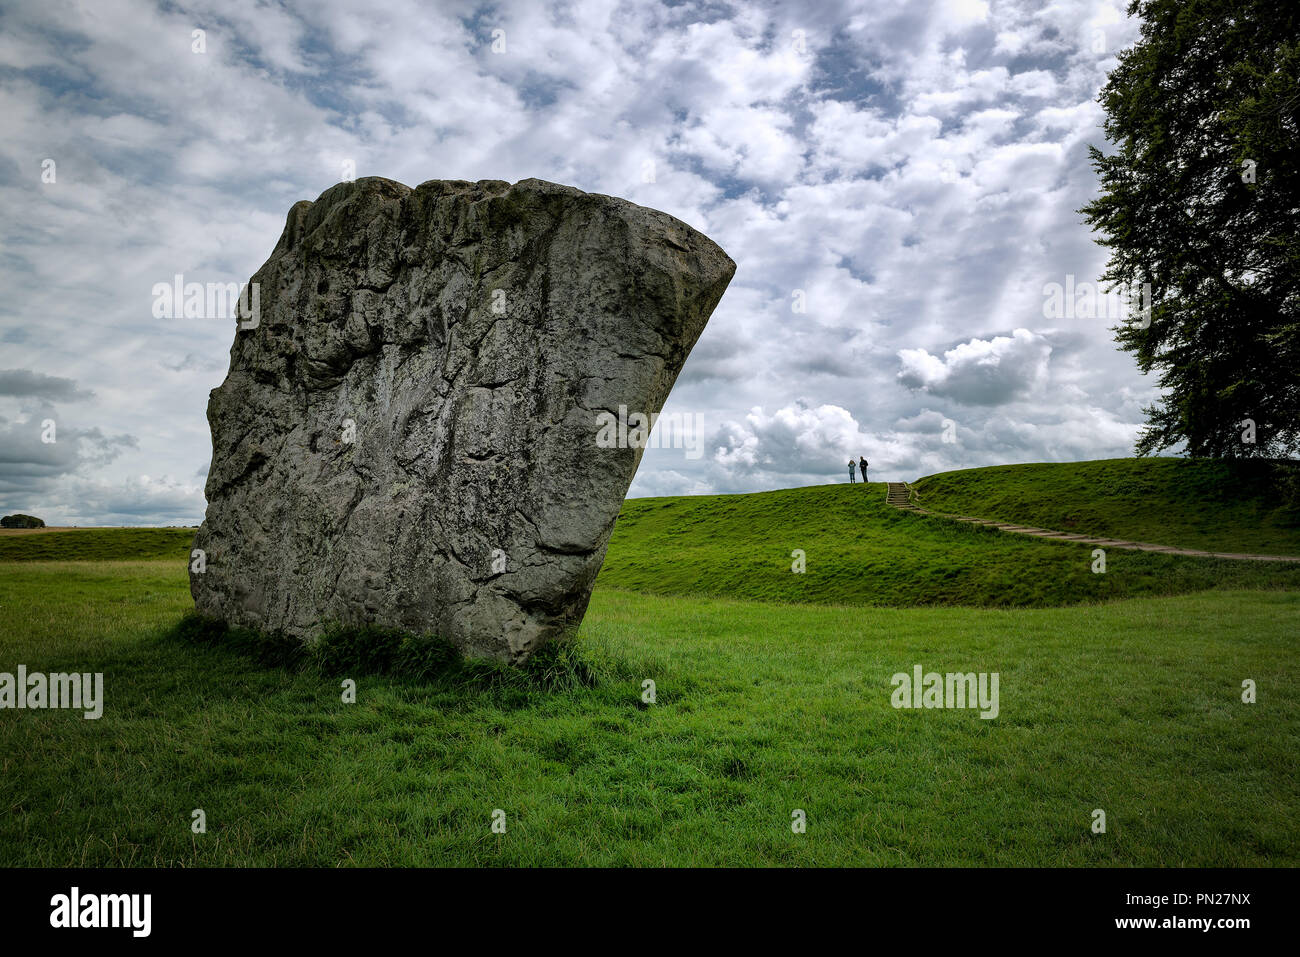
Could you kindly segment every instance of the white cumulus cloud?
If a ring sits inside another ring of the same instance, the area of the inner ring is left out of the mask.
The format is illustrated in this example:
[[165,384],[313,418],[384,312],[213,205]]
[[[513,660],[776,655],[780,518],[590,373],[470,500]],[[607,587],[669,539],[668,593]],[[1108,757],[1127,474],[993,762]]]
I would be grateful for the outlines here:
[[949,398],[965,405],[997,405],[1026,394],[1046,382],[1052,347],[1043,336],[1019,327],[1009,336],[997,336],[987,340],[975,338],[946,351],[939,357],[923,349],[903,349],[898,354],[902,367],[896,376],[904,386]]

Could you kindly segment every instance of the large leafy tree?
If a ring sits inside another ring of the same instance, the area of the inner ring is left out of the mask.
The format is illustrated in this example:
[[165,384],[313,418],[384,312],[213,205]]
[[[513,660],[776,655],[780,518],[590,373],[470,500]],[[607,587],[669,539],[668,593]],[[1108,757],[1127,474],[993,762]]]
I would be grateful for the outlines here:
[[1103,127],[1115,151],[1089,150],[1100,179],[1100,196],[1080,210],[1112,253],[1102,281],[1138,300],[1145,283],[1151,290],[1149,315],[1133,310],[1114,330],[1119,347],[1134,354],[1142,372],[1158,371],[1163,398],[1145,411],[1148,419],[1136,449],[1140,455],[1185,443],[1188,454],[1198,456],[1286,455],[1300,451],[1300,3],[1296,0],[1134,0],[1128,11],[1142,20],[1140,42],[1122,53],[1099,98],[1107,116]]

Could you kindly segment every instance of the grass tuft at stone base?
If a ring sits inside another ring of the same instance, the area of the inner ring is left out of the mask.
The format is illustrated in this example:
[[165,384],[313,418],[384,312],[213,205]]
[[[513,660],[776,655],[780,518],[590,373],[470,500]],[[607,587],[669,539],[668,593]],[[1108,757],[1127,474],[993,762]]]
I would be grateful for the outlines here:
[[613,678],[612,662],[597,662],[569,641],[552,641],[521,667],[483,659],[467,658],[449,641],[437,636],[412,634],[382,627],[333,625],[326,627],[315,641],[305,642],[290,636],[231,626],[216,619],[191,611],[166,633],[170,639],[222,648],[263,665],[339,677],[382,676],[422,684],[433,684],[470,690],[519,692],[561,690],[596,686],[603,672]]

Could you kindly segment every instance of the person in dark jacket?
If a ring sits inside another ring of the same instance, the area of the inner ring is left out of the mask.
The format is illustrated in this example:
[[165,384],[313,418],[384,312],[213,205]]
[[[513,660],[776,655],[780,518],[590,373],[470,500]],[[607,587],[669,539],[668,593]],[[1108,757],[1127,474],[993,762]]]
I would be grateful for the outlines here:
[[864,457],[860,457],[859,467],[862,480],[864,484],[867,482],[867,476],[868,462]]

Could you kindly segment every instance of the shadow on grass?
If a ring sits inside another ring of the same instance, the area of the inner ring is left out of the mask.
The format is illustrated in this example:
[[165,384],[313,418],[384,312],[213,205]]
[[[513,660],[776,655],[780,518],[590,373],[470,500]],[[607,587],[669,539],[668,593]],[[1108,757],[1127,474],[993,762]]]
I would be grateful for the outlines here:
[[316,640],[306,642],[290,636],[231,626],[191,611],[163,633],[163,639],[222,650],[243,656],[265,667],[333,676],[382,676],[396,682],[464,693],[488,693],[507,705],[523,705],[534,694],[580,690],[629,677],[626,663],[583,647],[573,640],[553,641],[544,646],[523,665],[517,666],[484,659],[465,658],[451,642],[435,636],[421,636],[375,626],[331,626]]

